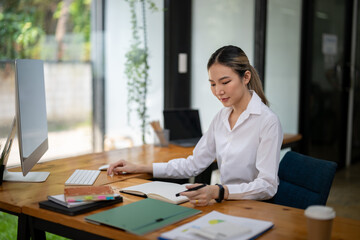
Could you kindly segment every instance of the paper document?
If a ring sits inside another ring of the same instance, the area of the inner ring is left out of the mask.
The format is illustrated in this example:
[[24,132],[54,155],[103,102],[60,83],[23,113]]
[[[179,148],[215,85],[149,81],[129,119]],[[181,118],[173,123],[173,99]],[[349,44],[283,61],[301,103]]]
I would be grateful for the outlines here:
[[163,233],[158,239],[162,239],[205,240],[213,239],[220,240],[226,239],[227,240],[232,240],[253,239],[257,237],[273,227],[273,222],[258,220],[253,219],[233,216],[220,213],[221,212],[213,211],[212,212],[201,217],[189,223],[183,225],[170,231]]

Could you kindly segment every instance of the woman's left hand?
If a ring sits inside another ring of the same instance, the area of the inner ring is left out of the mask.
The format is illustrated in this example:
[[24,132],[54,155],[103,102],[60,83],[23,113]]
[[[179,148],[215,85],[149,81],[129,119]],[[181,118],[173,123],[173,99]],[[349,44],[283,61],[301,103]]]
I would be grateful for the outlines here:
[[[186,192],[182,192],[180,195],[188,197],[191,203],[195,206],[204,206],[209,205],[210,201],[213,199],[217,198],[218,192],[219,192],[219,188],[215,185],[208,185],[198,190]],[[193,184],[191,185],[187,185],[186,188],[189,189],[193,188],[200,185],[201,184]]]

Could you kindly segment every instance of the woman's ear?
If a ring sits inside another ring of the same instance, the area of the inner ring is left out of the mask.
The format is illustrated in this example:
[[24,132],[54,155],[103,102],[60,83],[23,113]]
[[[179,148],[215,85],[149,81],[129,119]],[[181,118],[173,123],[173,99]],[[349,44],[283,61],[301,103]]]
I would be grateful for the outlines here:
[[248,69],[247,71],[245,71],[243,79],[245,85],[247,85],[251,79],[251,73]]

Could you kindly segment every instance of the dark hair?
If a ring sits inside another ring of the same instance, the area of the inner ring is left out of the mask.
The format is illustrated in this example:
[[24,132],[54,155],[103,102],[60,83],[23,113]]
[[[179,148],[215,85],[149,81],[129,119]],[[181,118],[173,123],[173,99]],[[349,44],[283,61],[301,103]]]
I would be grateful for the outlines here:
[[212,54],[208,62],[207,67],[208,71],[213,64],[218,63],[231,68],[242,78],[243,78],[246,71],[251,71],[251,78],[247,86],[249,90],[254,90],[261,99],[264,104],[268,106],[268,102],[265,96],[261,82],[258,74],[254,67],[250,65],[248,58],[244,52],[241,48],[235,46],[229,45],[230,46],[225,46],[219,49]]

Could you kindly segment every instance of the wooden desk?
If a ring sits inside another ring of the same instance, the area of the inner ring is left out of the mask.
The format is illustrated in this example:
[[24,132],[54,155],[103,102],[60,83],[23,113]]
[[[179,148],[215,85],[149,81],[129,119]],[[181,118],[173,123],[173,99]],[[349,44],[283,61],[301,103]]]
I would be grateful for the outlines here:
[[[49,231],[66,237],[84,239],[127,239],[131,240],[144,239],[156,239],[161,233],[172,229],[186,223],[194,220],[214,210],[231,215],[270,221],[275,224],[274,228],[262,235],[259,239],[274,239],[278,240],[285,239],[306,239],[307,232],[306,227],[306,219],[304,216],[304,210],[257,201],[247,200],[239,201],[225,201],[222,203],[214,203],[207,207],[195,207],[203,212],[199,215],[197,215],[143,236],[137,236],[114,228],[92,224],[85,222],[84,217],[113,207],[109,207],[84,214],[72,217],[53,212],[39,208],[36,202],[27,205],[23,207],[24,214],[28,215],[31,225],[34,229]],[[332,239],[360,239],[360,221],[336,217],[333,224]],[[133,179],[127,179],[121,182],[111,183],[111,185],[119,189],[133,185],[147,182],[147,180],[131,178]],[[116,205],[116,207],[128,204],[142,199],[142,198],[126,194],[122,194],[124,202]],[[193,207],[190,203],[185,203],[184,206]]]
[[[49,190],[48,194],[54,195],[62,191],[65,182],[75,169],[96,169],[102,165],[111,163],[121,159],[125,159],[135,163],[149,164],[155,162],[166,162],[174,158],[186,157],[192,154],[193,148],[186,148],[170,145],[166,148],[155,147],[152,145],[145,145],[137,147],[129,148],[99,153],[95,153],[78,156],[51,161],[37,164],[32,171],[50,171],[51,173],[48,179],[43,184],[35,183],[20,183],[4,182],[0,187],[0,209],[15,214],[20,214],[22,206],[30,201],[37,201],[39,194],[45,188]],[[96,185],[102,184],[134,177],[149,179],[151,176],[147,174],[134,174],[118,176],[113,179],[107,178],[106,174],[102,173],[95,184]],[[301,139],[301,135],[297,135],[285,134],[283,142],[284,145],[295,143]],[[9,170],[12,171],[21,171],[20,167]],[[31,188],[31,191],[24,191]]]
[[[171,145],[167,148],[161,148],[149,145],[105,152],[90,154],[62,159],[36,164],[32,171],[50,171],[50,175],[46,181],[42,183],[24,183],[4,182],[0,187],[0,210],[18,216],[18,239],[28,239],[28,230],[22,226],[26,226],[26,219],[22,213],[22,209],[24,205],[41,201],[46,199],[47,195],[54,195],[63,193],[64,185],[65,181],[71,176],[75,169],[96,169],[102,165],[111,163],[121,159],[125,159],[137,163],[166,162],[173,158],[186,157],[192,153],[192,148],[184,148]],[[100,185],[135,177],[147,179],[153,177],[148,174],[129,174],[111,177],[106,176],[106,172],[102,172],[95,183],[95,185]],[[8,171],[21,171],[20,167]]]
[[[96,169],[102,165],[114,162],[120,159],[125,159],[135,163],[141,163],[143,164],[155,162],[166,162],[171,159],[185,157],[192,154],[193,148],[184,148],[171,145],[167,148],[161,148],[150,145],[145,145],[138,147],[130,148],[106,152],[89,154],[80,156],[61,159],[37,164],[32,171],[50,171],[51,173],[48,179],[43,183],[20,183],[4,182],[0,187],[0,210],[19,216],[18,225],[18,239],[28,239],[28,235],[26,219],[22,211],[23,206],[32,203],[36,203],[45,199],[47,195],[53,195],[63,193],[64,183],[75,169]],[[135,177],[147,179],[151,178],[151,175],[145,174],[133,174],[117,176],[113,178],[107,177],[105,173],[101,173],[95,185],[100,185]],[[297,139],[290,136],[284,136],[284,140],[293,141]],[[20,168],[15,168],[14,171],[21,171]]]

